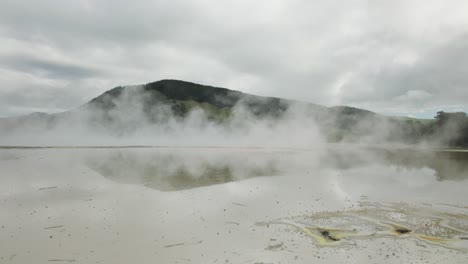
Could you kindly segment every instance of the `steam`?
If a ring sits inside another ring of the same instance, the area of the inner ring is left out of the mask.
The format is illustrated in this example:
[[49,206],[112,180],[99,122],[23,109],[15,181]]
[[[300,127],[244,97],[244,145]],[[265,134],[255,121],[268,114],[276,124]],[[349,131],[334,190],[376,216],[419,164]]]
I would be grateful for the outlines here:
[[224,121],[216,120],[210,112],[209,105],[204,108],[194,107],[183,116],[177,115],[177,109],[173,109],[170,104],[161,99],[157,104],[148,107],[149,95],[143,91],[142,86],[133,86],[122,89],[122,94],[116,98],[104,93],[102,103],[106,106],[104,110],[101,105],[89,104],[69,112],[57,114],[52,118],[45,116],[31,116],[25,120],[18,119],[0,129],[2,136],[0,140],[0,145],[49,146],[112,145],[199,146],[273,147],[312,147],[323,144],[324,140],[315,122],[310,116],[307,108],[300,104],[290,104],[287,109],[280,117],[266,116],[257,116],[248,105],[249,100],[241,100],[235,104]]
[[468,142],[463,134],[468,126],[466,115],[450,115],[444,125],[387,117],[363,110],[347,107],[336,107],[328,108],[306,103],[275,98],[266,98],[249,95],[243,95],[239,92],[229,91],[209,103],[199,100],[195,102],[189,99],[175,100],[154,89],[147,91],[145,84],[115,88],[77,109],[59,114],[50,115],[38,113],[18,118],[0,120],[0,145],[5,146],[186,146],[306,148],[315,148],[331,142],[400,147],[408,145],[422,147],[433,146],[462,145]]

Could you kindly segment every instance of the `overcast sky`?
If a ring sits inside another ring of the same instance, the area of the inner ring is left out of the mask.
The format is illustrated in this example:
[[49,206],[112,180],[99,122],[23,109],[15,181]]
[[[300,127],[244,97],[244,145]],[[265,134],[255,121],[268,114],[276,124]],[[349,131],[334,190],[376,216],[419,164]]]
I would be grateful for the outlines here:
[[365,0],[317,0],[238,0],[234,1],[214,0],[189,1],[177,0],[136,0],[132,1],[112,0],[39,0],[0,1],[0,117],[23,114],[37,111],[56,112],[77,107],[114,86],[146,83],[162,79],[179,79],[238,90],[259,95],[283,97],[327,105],[349,105],[391,115],[406,115],[432,118],[437,110],[454,111],[468,111],[468,1],[464,0]]

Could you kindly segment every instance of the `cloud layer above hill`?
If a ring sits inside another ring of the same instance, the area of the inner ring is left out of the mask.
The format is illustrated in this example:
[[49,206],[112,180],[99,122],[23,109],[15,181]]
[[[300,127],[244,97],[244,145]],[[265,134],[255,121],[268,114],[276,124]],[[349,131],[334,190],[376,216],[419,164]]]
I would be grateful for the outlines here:
[[250,93],[304,100],[326,105],[345,104],[393,115],[433,116],[437,110],[452,111],[456,110],[467,111],[468,91],[468,59],[468,2],[460,0],[436,1],[418,0],[402,1],[306,1],[302,0],[282,1],[213,1],[209,0],[189,1],[109,0],[93,1],[83,0],[68,2],[53,0],[38,1],[3,1],[0,7],[0,116],[24,114],[36,111],[55,112],[77,107],[106,90],[119,85],[144,83],[165,78],[181,79],[239,90]]

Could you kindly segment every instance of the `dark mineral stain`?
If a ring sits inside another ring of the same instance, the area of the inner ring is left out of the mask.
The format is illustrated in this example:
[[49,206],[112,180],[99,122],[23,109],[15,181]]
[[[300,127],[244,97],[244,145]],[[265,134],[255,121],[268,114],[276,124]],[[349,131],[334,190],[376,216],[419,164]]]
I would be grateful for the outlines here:
[[321,230],[319,231],[322,236],[327,239],[333,241],[338,241],[340,240],[331,236],[329,231],[327,230]]
[[394,230],[399,234],[406,234],[411,232],[411,230],[403,228],[398,228]]

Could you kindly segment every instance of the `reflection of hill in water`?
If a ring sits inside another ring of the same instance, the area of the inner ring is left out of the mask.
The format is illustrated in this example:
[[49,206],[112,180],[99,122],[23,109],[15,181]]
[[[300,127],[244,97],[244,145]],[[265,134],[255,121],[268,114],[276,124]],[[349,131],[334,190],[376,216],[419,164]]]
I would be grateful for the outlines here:
[[235,181],[255,177],[278,175],[278,170],[272,159],[267,159],[263,156],[259,156],[254,154],[247,160],[246,156],[239,153],[222,154],[218,153],[209,153],[173,152],[154,152],[149,154],[145,154],[127,150],[125,151],[115,151],[98,160],[94,160],[88,161],[88,166],[105,177],[123,183],[138,184],[163,191],[171,191],[188,189]]
[[438,152],[434,160],[432,168],[436,171],[438,180],[461,180],[468,179],[468,152]]
[[169,150],[151,149],[147,150],[135,149],[113,149],[87,159],[87,165],[100,174],[109,179],[122,183],[137,184],[164,191],[181,190],[230,182],[255,177],[292,174],[296,173],[303,174],[313,171],[317,172],[323,169],[333,169],[345,171],[349,169],[369,167],[375,165],[380,165],[384,167],[393,167],[416,170],[429,168],[435,171],[436,178],[440,181],[451,180],[460,181],[468,178],[468,152],[452,152],[438,151],[434,152],[403,149],[396,150],[380,149],[330,149],[319,154],[312,151],[249,151],[239,150],[175,149]]
[[393,166],[409,169],[419,169],[428,168],[433,169],[436,173],[437,180],[441,181],[448,180],[463,180],[468,179],[468,152],[444,151],[429,151],[406,149],[397,149],[391,150],[385,149],[339,150],[331,150],[323,158],[322,164],[326,164],[329,167],[337,169],[348,169],[367,166],[374,164]]

